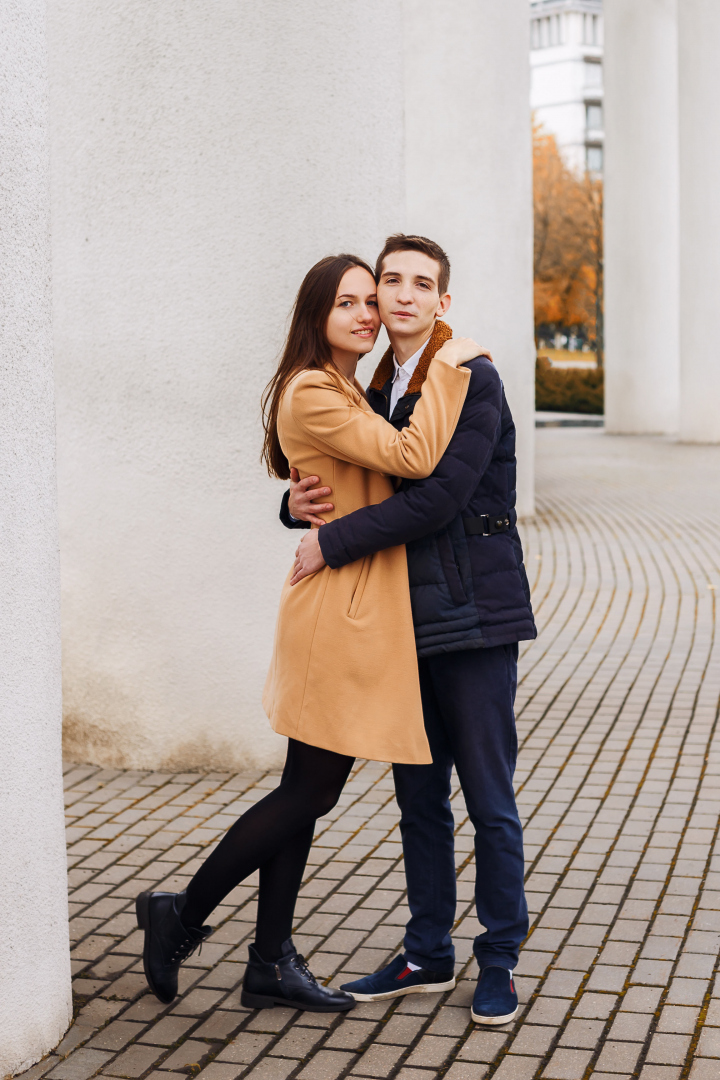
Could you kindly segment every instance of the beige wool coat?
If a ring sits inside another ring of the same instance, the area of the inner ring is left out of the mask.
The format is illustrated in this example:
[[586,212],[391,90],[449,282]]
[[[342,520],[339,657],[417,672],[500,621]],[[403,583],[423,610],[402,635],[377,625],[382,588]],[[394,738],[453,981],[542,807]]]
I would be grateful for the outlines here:
[[[401,763],[429,763],[432,759],[424,728],[410,600],[405,547],[398,545],[337,569],[326,567],[290,588],[290,572],[281,595],[272,660],[262,701],[274,730],[304,743],[351,756]],[[384,500],[394,493],[392,477],[423,478],[431,473],[445,450],[458,420],[471,374],[438,361],[433,363],[409,426],[400,432],[372,410],[358,381],[351,383],[332,369],[302,371],[290,382],[282,398],[278,420],[278,435],[284,454],[302,478],[314,474],[333,489],[334,511],[325,516],[327,521]]]

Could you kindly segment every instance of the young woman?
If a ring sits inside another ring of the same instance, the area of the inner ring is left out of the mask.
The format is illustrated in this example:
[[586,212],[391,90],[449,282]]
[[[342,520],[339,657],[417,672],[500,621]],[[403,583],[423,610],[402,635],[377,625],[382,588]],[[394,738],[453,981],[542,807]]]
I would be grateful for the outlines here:
[[[204,922],[225,895],[256,870],[260,871],[257,925],[243,984],[242,1004],[255,1009],[281,1004],[313,1011],[344,1011],[356,1004],[351,995],[319,985],[291,941],[293,913],[317,819],[334,808],[357,756],[391,762],[430,763],[431,757],[423,723],[404,545],[333,571],[327,567],[291,588],[289,574],[281,597],[273,657],[263,700],[273,728],[290,739],[281,784],[236,821],[181,894],[143,892],[137,899],[138,924],[145,930],[144,967],[150,988],[163,1003],[176,997],[179,966],[212,931]],[[400,432],[372,411],[354,374],[359,357],[373,348],[380,326],[372,271],[361,259],[345,255],[322,259],[308,273],[299,290],[288,338],[277,370],[264,396],[265,438],[263,453],[270,474],[287,480],[291,463],[302,475],[316,474],[333,487],[336,517],[393,495],[392,476],[418,478],[430,475],[447,446],[463,405],[470,373],[457,366],[479,354],[478,346],[464,338],[447,342],[436,355],[409,426]]]

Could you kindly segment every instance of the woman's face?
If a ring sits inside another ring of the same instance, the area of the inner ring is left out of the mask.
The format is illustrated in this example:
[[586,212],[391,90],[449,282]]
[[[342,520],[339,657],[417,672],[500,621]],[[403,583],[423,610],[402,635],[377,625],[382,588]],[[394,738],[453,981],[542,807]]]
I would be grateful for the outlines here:
[[380,323],[374,278],[363,267],[352,267],[346,271],[341,280],[334,303],[326,325],[326,336],[333,353],[362,354],[369,352],[374,346],[380,327]]

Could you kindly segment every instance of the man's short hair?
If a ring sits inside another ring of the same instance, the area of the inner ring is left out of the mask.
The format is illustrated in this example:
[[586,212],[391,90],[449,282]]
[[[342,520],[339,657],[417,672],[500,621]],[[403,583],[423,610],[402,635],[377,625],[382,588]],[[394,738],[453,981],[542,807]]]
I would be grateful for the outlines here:
[[422,236],[397,233],[388,237],[376,263],[376,279],[379,283],[383,263],[387,256],[395,252],[406,251],[418,251],[428,256],[439,263],[438,287],[440,296],[444,295],[448,290],[450,278],[450,262],[446,253],[436,242]]

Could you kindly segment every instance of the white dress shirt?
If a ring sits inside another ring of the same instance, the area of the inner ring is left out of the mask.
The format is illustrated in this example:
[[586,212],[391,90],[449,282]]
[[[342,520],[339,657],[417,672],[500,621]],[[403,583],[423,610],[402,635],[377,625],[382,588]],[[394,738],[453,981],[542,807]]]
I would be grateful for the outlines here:
[[427,340],[414,355],[410,357],[403,365],[399,365],[393,353],[394,372],[388,416],[391,417],[398,400],[406,393],[409,383],[427,344]]

